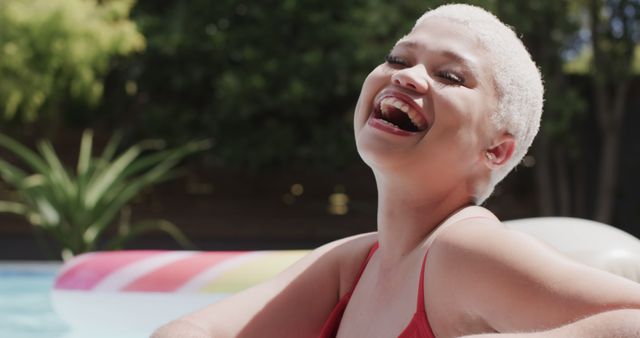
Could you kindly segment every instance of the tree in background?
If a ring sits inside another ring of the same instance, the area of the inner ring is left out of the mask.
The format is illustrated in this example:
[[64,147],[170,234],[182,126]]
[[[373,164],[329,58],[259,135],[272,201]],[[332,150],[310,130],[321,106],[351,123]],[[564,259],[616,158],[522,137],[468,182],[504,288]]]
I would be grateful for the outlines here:
[[588,0],[587,11],[589,17],[590,39],[590,46],[592,54],[591,73],[595,110],[602,146],[600,152],[598,188],[595,212],[595,219],[607,223],[612,221],[614,213],[614,205],[618,184],[619,159],[622,128],[627,107],[629,88],[634,73],[633,68],[635,56],[636,45],[640,39],[640,1],[634,0]]
[[105,1],[83,0],[22,0],[22,1],[0,1],[0,91],[0,113],[3,120],[10,120],[22,124],[31,124],[38,120],[49,129],[55,129],[72,99],[90,106],[97,104],[103,93],[103,78],[114,57],[128,55],[144,48],[144,38],[138,31],[135,24],[127,18],[134,0],[109,0]]
[[215,137],[216,145],[211,155],[216,164],[253,170],[296,166],[330,168],[345,166],[357,159],[352,138],[352,113],[363,79],[374,66],[382,62],[395,40],[405,33],[429,4],[422,1],[411,1],[390,5],[384,1],[366,0],[343,1],[331,0],[245,2],[235,0],[217,1],[196,0],[190,1],[141,2],[134,10],[134,16],[147,37],[148,47],[145,53],[129,71],[138,89],[135,95],[133,111],[120,119],[130,119],[138,128],[137,133],[181,139],[197,134]]
[[[517,2],[496,0],[489,3],[500,18],[516,27],[542,71],[545,82],[545,109],[541,131],[535,143],[529,165],[535,164],[538,202],[541,215],[559,215],[592,218],[610,224],[614,221],[614,208],[617,190],[620,144],[625,113],[628,109],[630,81],[639,73],[634,70],[634,64],[638,63],[638,56],[634,54],[640,34],[640,2],[636,0],[580,0]],[[588,112],[593,114],[600,137],[593,137]],[[591,184],[589,177],[595,177],[596,184]],[[589,164],[597,164],[597,169],[589,168]]]
[[[585,177],[584,166],[575,165],[584,161],[581,143],[581,132],[584,128],[586,102],[579,88],[571,80],[570,74],[566,71],[564,65],[576,48],[574,40],[580,29],[579,8],[576,1],[559,1],[547,0],[532,2],[493,1],[494,12],[506,22],[514,26],[540,68],[545,84],[545,105],[541,128],[530,154],[523,162],[523,167],[533,167],[536,185],[536,189],[530,192],[537,195],[539,215],[576,215],[584,213],[585,202],[580,198],[585,198],[584,185],[581,180]],[[575,128],[581,124],[582,128]]]

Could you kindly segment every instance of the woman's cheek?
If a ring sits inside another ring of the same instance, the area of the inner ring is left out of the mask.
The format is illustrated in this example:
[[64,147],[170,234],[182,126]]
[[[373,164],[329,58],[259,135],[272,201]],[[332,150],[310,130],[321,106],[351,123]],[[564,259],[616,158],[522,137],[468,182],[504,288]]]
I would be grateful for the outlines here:
[[355,127],[360,126],[364,124],[373,109],[373,102],[376,95],[385,87],[390,84],[390,75],[387,76],[384,65],[380,65],[369,74],[365,80],[361,89],[360,96],[357,102],[354,119]]

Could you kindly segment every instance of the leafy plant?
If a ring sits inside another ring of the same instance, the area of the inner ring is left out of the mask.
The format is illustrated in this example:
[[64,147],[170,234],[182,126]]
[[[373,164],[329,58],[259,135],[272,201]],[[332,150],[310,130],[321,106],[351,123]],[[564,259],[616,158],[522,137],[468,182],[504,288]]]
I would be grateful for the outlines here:
[[64,167],[50,142],[45,140],[39,142],[37,153],[8,136],[0,134],[0,145],[18,157],[33,173],[28,173],[22,169],[0,158],[0,177],[17,191],[17,198],[13,201],[0,201],[0,212],[8,212],[24,216],[32,225],[41,229],[52,236],[59,244],[62,250],[61,255],[65,260],[79,253],[96,250],[105,236],[106,231],[112,226],[117,226],[117,231],[110,240],[105,243],[104,248],[111,249],[118,248],[131,239],[143,233],[158,230],[166,232],[184,246],[190,246],[190,242],[176,226],[165,220],[149,220],[131,224],[126,216],[116,221],[120,212],[144,189],[175,176],[175,167],[187,156],[210,147],[209,141],[194,141],[178,147],[165,149],[164,142],[155,140],[142,141],[116,156],[120,140],[119,134],[112,137],[99,157],[92,157],[93,132],[87,129],[82,136],[77,166],[75,172]]
[[117,60],[143,50],[145,46],[145,40],[133,21],[129,20],[129,14],[134,4],[134,0],[89,1],[83,0],[23,0],[19,1],[0,1],[0,21],[2,25],[0,37],[0,76],[4,79],[0,83],[0,119],[17,121],[27,125],[42,119],[46,124],[61,118],[62,113],[67,111],[69,99],[95,106],[104,93],[104,77]]

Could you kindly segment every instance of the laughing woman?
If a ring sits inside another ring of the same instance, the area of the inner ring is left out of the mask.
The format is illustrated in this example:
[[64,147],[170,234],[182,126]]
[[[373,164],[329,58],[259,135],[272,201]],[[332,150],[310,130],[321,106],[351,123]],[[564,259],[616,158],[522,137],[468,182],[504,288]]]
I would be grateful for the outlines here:
[[317,249],[274,279],[166,325],[155,333],[154,337],[441,337],[446,338],[476,335],[493,337],[640,337],[640,284],[575,263],[526,235],[506,229],[491,212],[479,206],[491,193],[494,187],[522,159],[539,128],[543,97],[543,89],[539,71],[516,34],[490,13],[469,5],[446,5],[423,14],[412,30],[395,44],[385,62],[373,70],[363,84],[354,119],[355,138],[360,156],[373,169],[379,194],[378,231],[336,241]]

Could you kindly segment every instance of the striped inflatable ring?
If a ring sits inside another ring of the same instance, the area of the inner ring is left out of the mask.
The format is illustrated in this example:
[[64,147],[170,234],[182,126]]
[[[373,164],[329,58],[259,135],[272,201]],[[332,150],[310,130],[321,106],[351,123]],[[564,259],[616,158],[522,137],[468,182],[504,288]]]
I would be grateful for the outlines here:
[[[157,327],[171,320],[272,277],[305,255],[308,251],[230,251],[209,252],[187,251],[117,251],[92,253],[81,255],[64,264],[56,279],[52,294],[52,301],[54,309],[80,337],[95,337],[95,332],[108,333],[110,337],[146,337]],[[514,230],[527,233],[543,241],[577,261],[640,282],[640,240],[609,225],[581,219],[550,217],[506,221],[505,225]]]
[[54,309],[74,331],[115,332],[119,330],[147,335],[161,324],[272,277],[305,255],[308,251],[229,251],[209,252],[187,251],[117,251],[82,254],[63,265],[56,278],[52,292],[52,302]]

